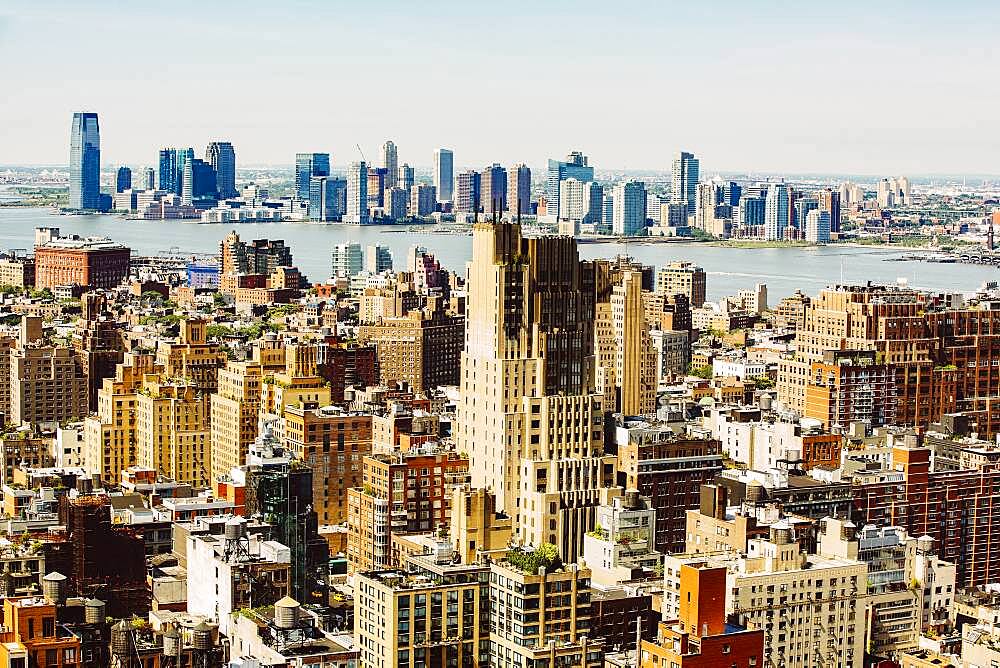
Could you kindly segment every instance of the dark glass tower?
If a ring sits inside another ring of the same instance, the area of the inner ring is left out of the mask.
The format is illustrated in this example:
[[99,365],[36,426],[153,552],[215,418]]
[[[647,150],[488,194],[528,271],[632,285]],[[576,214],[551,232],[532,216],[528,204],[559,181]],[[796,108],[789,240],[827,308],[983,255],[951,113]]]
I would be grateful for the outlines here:
[[77,210],[98,210],[100,206],[100,139],[97,113],[77,112],[73,116],[71,135],[70,176],[70,208]]
[[237,196],[235,181],[236,160],[233,145],[229,142],[221,142],[217,141],[210,143],[206,149],[206,161],[212,166],[216,174],[218,195],[219,199],[227,199]]
[[159,156],[159,189],[167,192],[180,194],[180,179],[178,171],[178,153],[177,149],[169,148],[160,149]]
[[310,196],[310,178],[314,176],[330,176],[330,157],[328,153],[296,153],[295,175],[296,191],[299,200],[308,200]]

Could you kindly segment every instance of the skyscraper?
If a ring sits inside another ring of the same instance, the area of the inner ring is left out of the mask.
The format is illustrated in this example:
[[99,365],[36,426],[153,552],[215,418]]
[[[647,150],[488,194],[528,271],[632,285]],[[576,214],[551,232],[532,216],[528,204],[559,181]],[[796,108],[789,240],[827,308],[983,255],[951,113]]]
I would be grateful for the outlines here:
[[831,219],[828,211],[820,209],[813,209],[806,215],[804,227],[802,231],[806,240],[815,243],[828,243],[830,240],[830,235]]
[[596,270],[593,263],[580,260],[575,240],[568,237],[523,238],[518,222],[481,222],[473,227],[473,261],[468,275],[465,347],[461,357],[461,380],[456,419],[457,450],[470,453],[472,485],[493,490],[498,509],[507,513],[522,544],[553,543],[567,563],[580,555],[583,535],[594,527],[595,509],[616,478],[616,457],[604,455],[602,395],[594,387],[594,330]]
[[406,163],[403,164],[398,167],[397,184],[408,192],[411,190],[414,184],[414,169]]
[[784,184],[771,184],[767,192],[765,203],[764,238],[768,240],[778,240],[783,238],[785,229],[791,224],[789,187]]
[[178,170],[178,150],[174,148],[164,148],[159,151],[158,173],[159,177],[159,189],[171,193],[180,194],[181,186],[181,176]]
[[568,178],[574,178],[582,182],[594,181],[594,172],[593,167],[589,166],[587,157],[577,150],[567,156],[566,161],[560,161],[552,159],[548,160],[548,170],[546,184],[547,216],[562,217],[559,200],[560,182]]
[[454,211],[462,213],[477,213],[482,209],[481,188],[481,174],[473,169],[459,174],[456,180],[456,186],[457,190],[454,205]]
[[213,141],[206,147],[206,160],[215,171],[219,199],[227,199],[237,196],[235,181],[236,158],[234,148],[230,142]]
[[100,206],[100,137],[97,113],[78,112],[73,115],[71,134],[70,174],[69,187],[69,204],[71,209],[80,210],[97,210]]
[[365,224],[369,223],[368,198],[367,188],[368,184],[368,171],[367,164],[363,161],[351,163],[347,173],[347,209],[343,222],[358,224]]
[[326,222],[341,220],[345,212],[347,181],[328,176],[315,176],[310,178],[309,220]]
[[181,181],[180,186],[181,201],[183,205],[189,206],[193,204],[194,189],[194,153],[192,147],[178,151],[177,155],[178,159],[178,171]]
[[646,220],[646,194],[644,182],[639,181],[628,181],[615,186],[613,193],[613,234],[620,236],[636,236],[645,234]]
[[481,176],[481,206],[485,213],[491,215],[495,212],[498,217],[507,209],[507,171],[496,162],[485,168]]
[[385,189],[397,186],[398,170],[398,161],[396,145],[390,140],[384,143],[382,147],[383,167],[386,171],[385,180]]
[[453,198],[454,186],[454,161],[453,152],[448,149],[442,148],[434,151],[434,184],[436,188],[439,201],[451,201]]
[[388,188],[387,183],[387,170],[383,167],[377,167],[373,168],[369,168],[367,174],[368,181],[367,182],[368,204],[370,208],[381,207],[385,206],[385,192]]
[[299,200],[308,200],[310,191],[310,177],[315,176],[330,176],[330,157],[328,153],[296,153],[295,174],[296,192]]
[[828,188],[818,191],[816,195],[819,205],[819,210],[828,212],[830,215],[830,222],[831,232],[835,233],[839,233],[840,229],[841,211],[841,197],[840,192]]
[[680,152],[673,162],[672,177],[672,195],[675,201],[682,202],[687,205],[689,215],[695,214],[696,208],[696,191],[699,178],[699,161],[692,153]]
[[508,183],[507,205],[512,219],[516,219],[523,215],[530,215],[531,211],[530,205],[531,171],[523,162],[510,168],[507,175]]
[[143,173],[143,179],[141,185],[142,188],[146,190],[152,190],[156,188],[155,179],[155,170],[151,167],[145,167]]
[[124,165],[119,167],[116,173],[115,186],[115,192],[120,193],[132,188],[132,172],[130,168]]

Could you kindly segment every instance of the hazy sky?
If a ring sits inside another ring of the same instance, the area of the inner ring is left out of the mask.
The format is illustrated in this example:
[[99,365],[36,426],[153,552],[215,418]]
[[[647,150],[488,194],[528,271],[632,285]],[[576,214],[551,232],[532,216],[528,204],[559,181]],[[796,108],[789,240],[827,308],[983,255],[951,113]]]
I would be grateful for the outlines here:
[[357,142],[371,161],[387,137],[398,143],[400,162],[429,166],[434,147],[453,147],[460,167],[523,161],[533,165],[579,148],[599,167],[669,169],[670,153],[684,148],[700,155],[704,172],[715,170],[875,173],[998,173],[1000,96],[1000,2],[886,0],[769,2],[688,0],[684,2],[560,1],[445,2],[380,0],[115,2],[95,0],[0,0],[0,164],[67,162],[71,113],[82,109],[100,113],[103,163],[150,164],[161,145],[193,146],[200,155],[209,139],[233,140],[240,164],[292,163],[295,151],[329,151],[338,166],[357,158]]

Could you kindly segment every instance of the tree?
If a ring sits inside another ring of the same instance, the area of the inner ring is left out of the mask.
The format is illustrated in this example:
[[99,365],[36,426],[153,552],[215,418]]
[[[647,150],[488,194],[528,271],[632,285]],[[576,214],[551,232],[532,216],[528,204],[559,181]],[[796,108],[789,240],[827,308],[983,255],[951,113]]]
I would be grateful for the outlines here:
[[550,543],[544,543],[531,551],[520,548],[514,548],[508,551],[506,561],[526,574],[535,574],[540,567],[545,567],[547,571],[554,571],[562,567],[562,561],[558,553],[556,546]]
[[689,375],[704,379],[711,379],[713,376],[713,371],[711,366],[705,365],[689,365],[687,372]]

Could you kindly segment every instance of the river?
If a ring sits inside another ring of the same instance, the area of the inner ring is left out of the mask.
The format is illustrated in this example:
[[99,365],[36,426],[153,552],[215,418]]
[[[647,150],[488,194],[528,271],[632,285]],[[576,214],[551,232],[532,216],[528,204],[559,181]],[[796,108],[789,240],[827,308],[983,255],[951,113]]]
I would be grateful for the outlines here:
[[[986,280],[1000,280],[1000,271],[990,266],[928,263],[916,261],[885,261],[904,252],[880,248],[836,246],[743,249],[720,247],[694,243],[654,244],[587,243],[579,245],[582,258],[612,257],[625,252],[644,263],[658,266],[672,260],[689,260],[706,268],[708,299],[716,300],[759,282],[767,284],[770,304],[800,289],[809,295],[834,282],[893,282],[904,277],[911,286],[949,292],[968,292],[976,290]],[[135,253],[150,255],[168,251],[205,253],[216,252],[221,239],[234,228],[243,239],[268,238],[282,239],[291,247],[295,263],[311,281],[324,281],[330,274],[330,252],[333,245],[346,241],[389,246],[399,265],[407,249],[418,244],[431,250],[446,268],[460,271],[471,258],[471,236],[399,231],[400,227],[297,223],[245,224],[199,224],[194,222],[129,220],[111,215],[62,216],[44,208],[0,208],[0,248],[31,249],[36,226],[58,226],[63,234],[109,237],[131,247]]]

